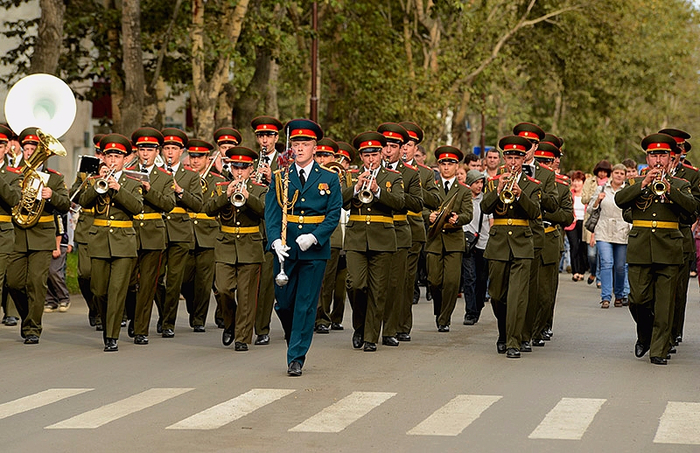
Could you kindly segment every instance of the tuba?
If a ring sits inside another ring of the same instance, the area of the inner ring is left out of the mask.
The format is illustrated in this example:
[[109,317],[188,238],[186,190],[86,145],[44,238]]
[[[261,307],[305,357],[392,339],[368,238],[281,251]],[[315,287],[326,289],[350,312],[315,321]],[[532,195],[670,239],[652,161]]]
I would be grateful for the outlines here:
[[42,187],[48,182],[48,174],[37,170],[53,155],[67,156],[66,150],[56,138],[62,136],[71,126],[75,118],[77,107],[73,92],[66,83],[54,76],[47,74],[33,74],[18,81],[8,93],[4,107],[6,120],[14,131],[21,131],[29,127],[37,127],[38,145],[36,149],[23,166],[22,197],[19,204],[12,209],[12,216],[17,225],[22,228],[30,228],[38,222],[45,205],[45,200],[41,198]]

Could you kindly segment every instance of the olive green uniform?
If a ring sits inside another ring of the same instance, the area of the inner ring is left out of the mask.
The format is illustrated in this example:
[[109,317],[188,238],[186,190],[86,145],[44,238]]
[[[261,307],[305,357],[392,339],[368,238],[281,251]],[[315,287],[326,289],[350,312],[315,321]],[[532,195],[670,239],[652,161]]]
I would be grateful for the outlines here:
[[[0,162],[0,291],[4,291],[5,277],[7,270],[9,258],[14,249],[15,239],[14,227],[12,221],[12,208],[19,203],[21,195],[20,187],[21,173],[18,169],[8,167],[4,160]],[[5,316],[14,316],[16,312],[15,307],[7,305],[13,305],[11,301],[8,299],[5,306]]]

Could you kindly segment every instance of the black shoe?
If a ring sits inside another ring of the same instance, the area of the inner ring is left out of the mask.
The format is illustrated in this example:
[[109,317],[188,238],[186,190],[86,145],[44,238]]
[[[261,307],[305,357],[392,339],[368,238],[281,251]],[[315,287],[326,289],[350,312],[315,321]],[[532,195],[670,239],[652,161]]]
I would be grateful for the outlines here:
[[645,345],[638,342],[635,345],[635,355],[638,359],[642,357],[649,351],[650,347],[649,345]]
[[297,377],[302,375],[302,364],[297,361],[293,361],[289,364],[288,368],[287,373],[290,376]]
[[267,345],[271,342],[270,341],[269,335],[265,334],[261,334],[263,335],[257,335],[256,339],[254,343],[256,345]]
[[545,345],[545,341],[542,339],[533,339],[531,345],[535,347],[544,347]]
[[532,352],[532,351],[530,343],[531,342],[525,341],[521,343],[521,346],[520,351],[523,352]]
[[205,327],[201,325],[197,325],[193,327],[193,331],[196,333],[202,333],[206,332]]
[[320,334],[326,334],[330,333],[330,331],[329,326],[320,324],[321,325],[316,326],[315,331]]
[[550,341],[551,339],[550,331],[548,330],[543,330],[541,333],[541,335],[542,339],[546,341]]
[[232,343],[234,338],[233,336],[233,332],[232,332],[227,329],[225,329],[222,334],[222,343],[224,346],[228,346]]
[[344,330],[344,328],[342,324],[338,323],[332,323],[331,326],[331,330],[336,330],[340,331]]
[[388,346],[395,346],[393,347],[399,346],[399,342],[397,338],[394,336],[383,336],[382,339],[382,344]]
[[136,335],[134,340],[134,344],[141,345],[147,345],[149,342],[148,337],[144,335]]
[[406,333],[397,333],[396,338],[398,341],[403,342],[409,342],[411,341],[411,337],[410,334]]
[[420,295],[420,293],[414,293],[413,300],[412,299],[412,304],[414,305],[419,303]]
[[127,322],[126,320],[122,320],[120,324],[121,327],[127,327]]
[[18,324],[18,318],[13,316],[8,316],[4,321],[4,323],[5,325],[10,327],[15,326]]
[[668,352],[670,354],[676,354],[677,352],[677,350],[675,346],[671,346]]
[[374,352],[377,350],[376,343],[368,342],[364,342],[363,352]]
[[463,323],[465,325],[473,325],[476,323],[476,319],[468,315],[465,315]]
[[174,337],[174,333],[173,329],[163,329],[162,332],[162,337],[165,338],[172,338]]
[[235,342],[235,343],[234,347],[235,351],[239,351],[243,352],[244,351],[248,351],[248,345],[245,343],[239,342]]
[[134,324],[134,320],[130,320],[128,326],[128,332],[127,330],[128,335],[130,338],[134,338],[135,336]]
[[29,335],[25,337],[24,344],[32,344],[30,345],[38,344],[39,342],[39,337],[35,335]]
[[669,360],[671,359],[671,355],[669,352],[666,356],[666,359]]
[[357,332],[353,334],[352,340],[352,344],[353,348],[358,349],[362,347],[363,345],[363,335],[362,335]]
[[89,322],[90,327],[95,327],[96,325],[96,317],[92,316],[88,316]]
[[506,352],[506,357],[509,358],[520,358],[521,354],[519,350],[516,348],[508,348]]
[[679,344],[683,341],[682,336],[683,335],[678,335],[677,337],[676,335],[675,342],[677,346]]
[[546,333],[546,335],[550,340],[553,336],[553,330],[550,328],[549,328],[545,331]]
[[104,352],[117,352],[118,350],[118,343],[116,339],[108,338],[105,341]]
[[156,330],[159,334],[163,332],[162,323],[161,319],[158,319],[157,323],[157,327]]
[[215,316],[215,323],[217,327],[218,328],[222,329],[226,327],[225,326],[223,318],[216,318]]
[[432,299],[432,295],[429,289],[428,290],[426,286],[426,299],[427,301],[431,301]]
[[98,321],[95,327],[95,330],[99,332],[105,331],[104,330],[103,326],[101,322],[101,321]]
[[659,365],[667,365],[668,363],[667,359],[666,358],[658,357],[650,357],[650,361],[652,364]]
[[496,345],[498,354],[505,354],[507,349],[506,347],[506,343],[505,342],[497,341]]
[[438,325],[438,332],[448,332],[450,331],[450,327],[447,325]]

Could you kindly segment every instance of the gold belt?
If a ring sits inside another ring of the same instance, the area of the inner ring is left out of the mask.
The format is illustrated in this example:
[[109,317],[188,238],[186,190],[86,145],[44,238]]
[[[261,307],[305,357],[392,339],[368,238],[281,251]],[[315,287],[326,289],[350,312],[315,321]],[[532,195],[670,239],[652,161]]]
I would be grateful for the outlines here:
[[660,221],[634,220],[633,223],[633,227],[648,228],[676,229],[680,228],[679,227],[679,223],[677,222]]
[[217,220],[213,217],[211,217],[203,213],[189,213],[189,217],[192,219],[200,219],[213,220]]
[[393,220],[394,222],[401,221],[407,221],[407,214],[403,214],[405,215],[395,215],[393,216]]
[[131,221],[105,220],[107,219],[95,219],[93,225],[96,226],[108,227],[125,228],[129,228],[133,227],[133,222]]
[[136,219],[141,220],[151,220],[162,219],[162,214],[160,213],[141,213],[136,216]]
[[81,211],[86,214],[94,214],[94,210],[93,208],[85,209],[83,208]]
[[54,222],[54,216],[50,215],[46,215],[48,216],[41,216],[38,221],[38,223],[45,223]]
[[544,229],[545,234],[553,232],[556,230],[556,227],[552,226],[549,226]]
[[494,219],[494,225],[509,226],[529,226],[529,221],[524,219],[515,219],[511,218],[503,219],[505,218],[501,218],[499,219]]
[[408,211],[407,214],[408,216],[421,217],[422,217],[422,213],[410,211]]
[[315,216],[293,215],[287,215],[287,221],[291,223],[304,224],[317,224],[321,223],[325,220],[325,216],[321,215],[322,216]]
[[260,231],[259,226],[245,227],[230,227],[232,226],[221,225],[221,231],[225,233],[238,234],[245,234],[256,233]]
[[0,222],[6,223],[12,221],[12,216],[10,215],[0,215]]
[[180,207],[175,207],[168,213],[173,214],[175,213],[180,214],[187,214],[187,212],[184,208]]
[[393,223],[394,219],[392,217],[377,215],[349,215],[349,221],[354,221],[370,223]]

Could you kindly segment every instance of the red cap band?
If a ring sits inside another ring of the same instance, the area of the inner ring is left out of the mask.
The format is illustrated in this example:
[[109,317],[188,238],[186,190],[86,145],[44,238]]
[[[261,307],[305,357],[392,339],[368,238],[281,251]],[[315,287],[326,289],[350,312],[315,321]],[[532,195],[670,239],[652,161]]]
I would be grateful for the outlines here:
[[4,140],[7,141],[8,139],[8,137],[4,134],[0,133],[0,140]]
[[249,156],[245,155],[234,155],[229,157],[229,159],[235,162],[248,162],[252,163],[253,159]]
[[535,156],[538,157],[554,158],[555,156],[553,152],[541,150],[536,150],[534,153]]
[[105,152],[109,150],[116,149],[117,149],[126,153],[126,148],[124,145],[114,142],[116,143],[108,143],[105,147]]
[[209,151],[209,149],[205,147],[191,146],[188,150],[189,153],[208,153]]
[[508,144],[504,146],[504,151],[509,150],[516,150],[524,152],[528,150],[523,146],[518,144]]
[[319,152],[325,152],[332,153],[334,154],[335,152],[332,147],[331,147],[327,145],[318,145],[316,151]]
[[438,161],[448,159],[452,159],[458,161],[459,161],[459,156],[455,154],[451,153],[442,153],[444,154],[440,154],[438,158]]
[[537,134],[533,132],[527,131],[520,131],[517,135],[528,139],[532,139],[539,140],[539,138]]
[[418,140],[418,136],[416,132],[409,130],[407,130],[409,137],[412,139]]
[[167,136],[164,138],[164,142],[174,142],[184,145],[184,143],[183,139],[177,136]]
[[681,137],[673,137],[676,142],[679,143],[684,143],[685,141],[685,139]]
[[220,143],[226,141],[233,141],[237,144],[238,144],[238,140],[235,136],[231,135],[222,135],[217,139],[217,143]]
[[145,144],[151,144],[158,145],[159,143],[158,139],[156,137],[142,136],[142,137],[137,138],[136,145]]
[[340,149],[337,154],[342,156],[348,159],[349,160],[351,160],[351,156],[350,155],[346,150],[342,149]]
[[269,131],[278,132],[278,128],[275,125],[271,124],[260,124],[256,126],[255,130],[256,132],[261,131]]
[[25,136],[22,142],[23,143],[31,141],[39,142],[39,138],[38,136],[29,134]]
[[647,151],[660,150],[671,150],[671,146],[669,144],[665,143],[652,143],[647,147]]
[[291,138],[302,137],[306,137],[311,138],[315,140],[317,137],[314,131],[307,129],[295,129],[290,132],[290,140]]
[[391,131],[383,131],[382,133],[386,138],[403,140],[403,136],[401,134]]
[[360,143],[359,150],[362,150],[368,148],[380,148],[382,147],[381,142],[374,140],[368,140],[370,141],[362,142]]

